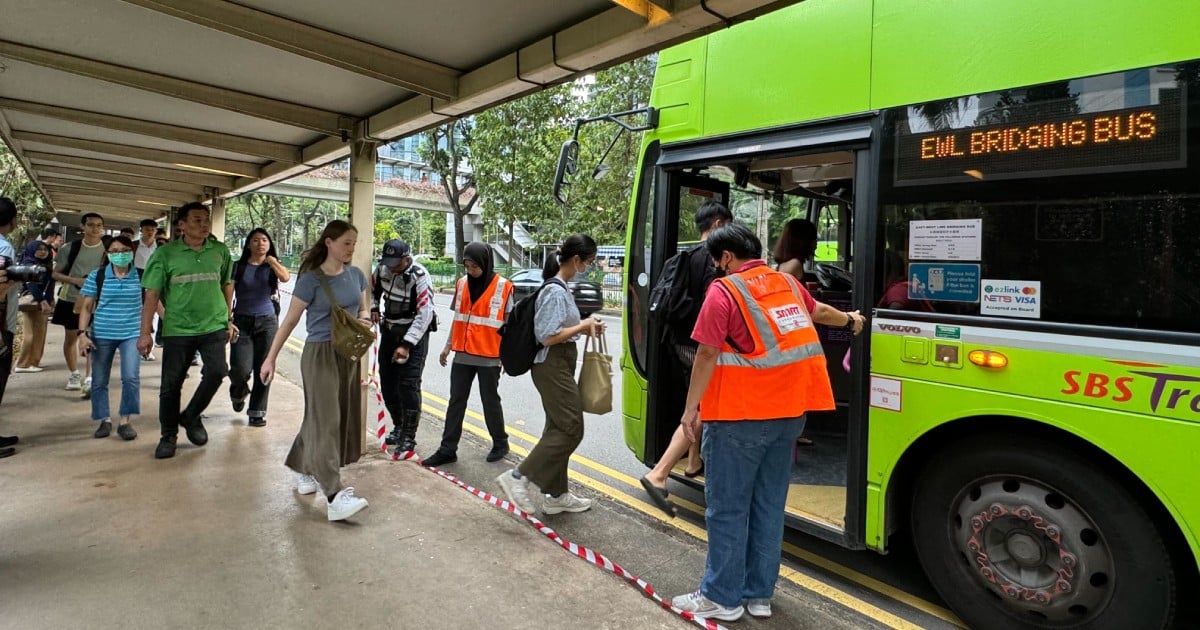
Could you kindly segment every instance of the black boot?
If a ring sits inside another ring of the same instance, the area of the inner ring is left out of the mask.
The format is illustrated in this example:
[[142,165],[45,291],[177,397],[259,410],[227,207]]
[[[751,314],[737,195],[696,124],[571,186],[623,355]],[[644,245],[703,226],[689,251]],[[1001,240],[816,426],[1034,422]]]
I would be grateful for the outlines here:
[[385,444],[389,446],[395,446],[402,441],[403,427],[403,420],[394,418],[394,425],[392,430],[385,438]]
[[412,451],[416,451],[416,434],[418,429],[420,418],[420,410],[406,410],[401,425],[401,430],[400,439],[397,445],[398,452]]

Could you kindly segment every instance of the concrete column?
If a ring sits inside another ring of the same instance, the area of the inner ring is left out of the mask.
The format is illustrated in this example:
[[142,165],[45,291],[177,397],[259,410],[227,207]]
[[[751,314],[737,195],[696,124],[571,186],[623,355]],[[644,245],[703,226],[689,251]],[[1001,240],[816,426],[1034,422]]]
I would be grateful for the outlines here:
[[225,222],[226,216],[225,209],[224,198],[217,196],[212,200],[210,208],[211,224],[211,234],[218,240],[223,242],[225,239]]
[[[375,194],[375,171],[377,159],[376,143],[364,138],[360,125],[355,131],[350,161],[350,177],[349,188],[350,222],[358,229],[358,239],[352,263],[370,277],[374,247],[373,238]],[[370,366],[375,358],[368,355],[360,363],[361,388],[360,436],[366,436],[369,393],[367,384]],[[362,455],[373,445],[374,438],[368,439],[362,439]]]

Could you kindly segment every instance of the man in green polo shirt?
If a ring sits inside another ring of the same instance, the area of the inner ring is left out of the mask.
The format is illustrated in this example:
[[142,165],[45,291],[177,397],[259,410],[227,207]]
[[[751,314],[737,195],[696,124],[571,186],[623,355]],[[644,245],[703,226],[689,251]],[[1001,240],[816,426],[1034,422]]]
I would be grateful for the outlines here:
[[[232,259],[227,246],[211,238],[210,210],[202,204],[193,202],[180,208],[179,216],[183,237],[158,248],[147,263],[141,284],[145,290],[138,349],[144,356],[153,349],[152,321],[161,297],[166,307],[162,322],[163,348],[159,412],[161,437],[154,456],[160,459],[174,457],[179,426],[183,426],[189,441],[200,447],[209,439],[200,418],[228,372],[225,347],[237,332],[230,319],[233,291],[232,279]],[[193,357],[199,351],[203,364],[201,381],[186,408],[181,411],[181,390]]]

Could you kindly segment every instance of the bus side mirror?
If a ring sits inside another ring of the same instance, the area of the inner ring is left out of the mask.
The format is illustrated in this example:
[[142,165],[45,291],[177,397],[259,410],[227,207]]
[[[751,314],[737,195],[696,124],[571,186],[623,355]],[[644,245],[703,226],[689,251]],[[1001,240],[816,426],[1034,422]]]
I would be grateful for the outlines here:
[[574,176],[577,171],[579,152],[579,142],[573,138],[564,142],[560,150],[553,187],[553,196],[557,203],[565,206],[567,202],[566,197],[567,190],[571,184],[570,178]]

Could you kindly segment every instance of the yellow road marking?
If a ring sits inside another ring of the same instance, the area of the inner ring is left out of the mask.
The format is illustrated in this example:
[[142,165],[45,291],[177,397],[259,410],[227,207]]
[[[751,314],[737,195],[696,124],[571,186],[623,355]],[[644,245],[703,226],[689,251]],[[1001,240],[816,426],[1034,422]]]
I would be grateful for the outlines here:
[[[957,626],[966,628],[965,624],[950,611],[885,583],[785,541],[783,548],[785,552],[802,560],[867,588],[893,600]],[[707,541],[706,530],[691,523],[678,519],[666,519],[657,507],[641,501],[614,487],[571,470],[570,477],[585,486],[611,497],[637,510],[703,541]],[[824,594],[828,589],[861,605],[880,611],[882,615],[894,618],[902,625],[892,627],[918,627],[850,595],[786,567],[781,567],[781,577],[885,623],[889,622],[863,610],[856,604],[843,602],[838,596]],[[585,457],[576,454],[571,458],[575,463],[620,481],[634,488],[640,488],[640,480]],[[671,499],[676,505],[702,517],[704,510],[702,506],[676,496]],[[532,444],[539,438],[510,426],[505,426],[509,434]],[[478,436],[491,439],[486,430],[471,423],[464,423],[465,427]],[[448,405],[449,401],[428,392],[422,392],[424,397],[443,406]],[[296,351],[302,351],[304,342],[294,337],[289,337],[287,345]],[[424,409],[444,420],[444,411],[425,404]],[[466,416],[485,422],[484,415],[468,408]],[[518,445],[509,445],[518,455],[525,456],[529,450]]]
[[[905,630],[921,630],[919,626],[821,581],[790,568],[781,566],[780,577],[803,588],[893,628]],[[675,519],[667,519],[658,508],[577,471],[569,470],[569,477],[579,483],[595,490],[648,516],[686,533],[706,543],[707,535],[705,530],[693,524]],[[490,434],[472,423],[464,423],[464,429],[482,438],[490,439]],[[423,404],[423,409],[445,421],[444,411],[428,404]],[[524,458],[530,451],[521,445],[510,443],[510,450]]]
[[[804,561],[838,575],[896,601],[960,627],[967,627],[952,611],[910,594],[904,591],[785,541],[783,547],[786,552]],[[636,489],[641,489],[640,480],[583,456],[577,454],[572,456],[572,460],[580,465],[622,482]],[[672,500],[676,505],[702,517],[704,513],[704,507],[673,495]],[[506,428],[510,434],[530,443],[537,443],[536,437],[510,426]],[[423,391],[425,397],[444,406],[449,405],[447,400]],[[483,421],[485,417],[469,408],[466,413],[470,417]],[[658,514],[662,513],[654,508]]]

